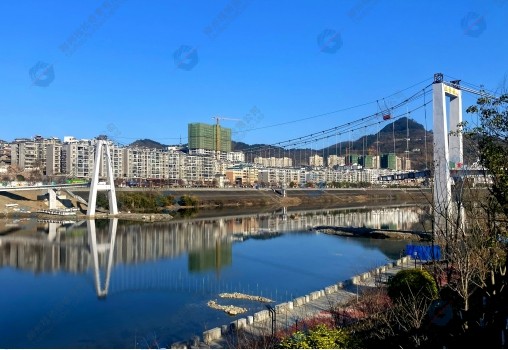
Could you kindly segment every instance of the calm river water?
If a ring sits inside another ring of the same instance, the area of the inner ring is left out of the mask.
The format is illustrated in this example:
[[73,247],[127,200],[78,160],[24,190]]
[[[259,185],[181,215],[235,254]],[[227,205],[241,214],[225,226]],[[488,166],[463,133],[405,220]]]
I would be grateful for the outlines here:
[[223,214],[219,217],[182,217],[166,223],[136,223],[113,220],[53,223],[40,222],[34,219],[0,220],[0,348],[126,348],[169,347],[173,342],[187,340],[207,329],[230,323],[234,319],[205,305],[211,299],[220,303],[248,307],[248,315],[266,308],[263,304],[243,301],[221,300],[217,293],[235,291],[264,296],[280,303],[322,288],[398,258],[408,241],[395,241],[347,238],[310,232],[307,228],[318,225],[355,226],[420,230],[425,210],[415,207],[337,209],[302,211],[283,210],[250,214]]

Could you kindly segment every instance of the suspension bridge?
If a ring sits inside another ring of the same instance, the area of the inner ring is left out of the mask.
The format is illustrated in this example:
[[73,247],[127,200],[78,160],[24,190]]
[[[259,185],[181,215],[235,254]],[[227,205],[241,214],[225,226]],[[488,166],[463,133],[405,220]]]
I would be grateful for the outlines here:
[[[392,123],[393,154],[397,154],[397,142],[404,141],[405,145],[402,152],[408,161],[410,157],[410,143],[412,139],[411,131],[407,127],[405,138],[397,138],[395,132],[395,121],[405,116],[406,124],[417,111],[423,111],[425,122],[424,143],[425,170],[397,172],[380,176],[379,180],[389,181],[433,177],[434,181],[434,203],[441,207],[451,200],[451,186],[454,178],[459,178],[465,174],[479,174],[483,170],[464,163],[463,142],[460,126],[463,121],[462,110],[462,94],[466,93],[476,96],[496,98],[495,96],[469,83],[463,83],[459,80],[445,80],[443,74],[437,73],[431,82],[423,81],[397,93],[417,90],[401,101],[390,106],[385,99],[374,101],[377,108],[375,112],[352,121],[299,137],[266,145],[248,148],[245,152],[247,160],[253,160],[256,155],[287,157],[293,160],[298,149],[301,166],[302,149],[309,150],[310,154],[317,155],[317,144],[323,144],[321,151],[324,159],[326,154],[345,155],[347,163],[343,165],[351,165],[353,152],[362,157],[364,168],[366,156],[376,156],[379,162],[380,150],[380,133],[382,124]],[[118,214],[113,175],[108,143],[104,140],[98,140],[96,144],[95,160],[89,195],[87,215],[91,217],[95,216],[97,191],[107,191],[111,215]],[[53,209],[55,201],[54,194],[55,189],[70,189],[88,186],[81,184],[70,184],[66,185],[45,185],[2,188],[1,191],[21,191],[31,189],[46,189],[50,195],[49,208]],[[432,145],[433,153],[430,157],[427,135],[427,107],[432,103],[433,137]],[[99,182],[99,173],[104,160],[107,174],[107,182]],[[368,131],[374,129],[378,130],[371,138],[375,137],[374,147],[368,147]],[[353,144],[351,137],[355,134],[364,134],[360,138],[361,148]],[[338,141],[346,136],[350,137],[348,141]],[[331,146],[325,147],[330,141],[336,141]],[[319,115],[320,116],[337,113],[336,111]],[[391,141],[384,140],[386,144]]]

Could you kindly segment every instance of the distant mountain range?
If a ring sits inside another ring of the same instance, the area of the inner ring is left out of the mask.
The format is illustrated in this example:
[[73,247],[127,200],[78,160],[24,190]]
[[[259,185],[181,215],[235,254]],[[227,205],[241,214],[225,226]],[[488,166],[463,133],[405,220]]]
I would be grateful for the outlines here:
[[[366,135],[350,141],[343,141],[339,143],[328,146],[323,149],[313,149],[309,148],[301,149],[291,149],[291,152],[285,151],[281,148],[271,147],[270,155],[275,157],[284,156],[292,158],[294,166],[299,166],[308,165],[308,157],[315,154],[326,157],[336,154],[341,155],[351,154],[366,155],[372,155],[396,152],[397,156],[402,157],[408,154],[412,164],[412,168],[418,170],[424,169],[432,165],[433,147],[433,132],[425,130],[424,126],[413,120],[405,117],[402,117],[383,127],[378,133]],[[262,144],[253,144],[251,145],[241,142],[232,141],[232,150],[246,152],[246,161],[251,162],[255,156],[268,156],[268,152],[262,149],[271,146]],[[161,149],[168,146],[149,139],[142,139],[131,143],[130,146],[144,147]],[[409,140],[406,139],[409,133]]]

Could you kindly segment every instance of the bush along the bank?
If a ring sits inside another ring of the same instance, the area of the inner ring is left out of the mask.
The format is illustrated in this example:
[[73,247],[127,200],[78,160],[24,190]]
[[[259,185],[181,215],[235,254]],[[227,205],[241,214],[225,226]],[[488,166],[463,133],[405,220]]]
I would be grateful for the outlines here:
[[122,192],[117,194],[117,201],[119,210],[123,211],[142,212],[148,212],[155,213],[163,211],[167,207],[173,205],[174,199],[172,196],[162,194],[154,192]]
[[400,271],[388,281],[388,294],[393,301],[396,302],[402,298],[412,295],[420,295],[432,300],[438,298],[438,289],[435,281],[429,272],[419,269],[409,269]]
[[354,347],[354,343],[350,334],[346,330],[329,327],[323,324],[320,324],[306,331],[307,332],[297,331],[290,336],[284,339],[279,343],[279,347],[285,349],[338,349],[352,348]]
[[198,200],[196,197],[188,195],[182,195],[180,198],[180,200],[178,202],[179,205],[184,206],[190,207],[194,207],[198,205]]

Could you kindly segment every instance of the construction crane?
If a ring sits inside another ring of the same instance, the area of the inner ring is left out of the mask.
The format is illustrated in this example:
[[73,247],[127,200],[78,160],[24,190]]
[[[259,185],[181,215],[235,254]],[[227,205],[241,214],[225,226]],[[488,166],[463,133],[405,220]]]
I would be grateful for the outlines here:
[[220,160],[220,149],[221,151],[220,144],[220,120],[234,120],[238,121],[241,119],[223,117],[217,116],[215,116],[211,118],[216,120],[215,131],[215,148],[217,160]]

